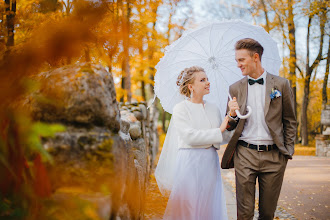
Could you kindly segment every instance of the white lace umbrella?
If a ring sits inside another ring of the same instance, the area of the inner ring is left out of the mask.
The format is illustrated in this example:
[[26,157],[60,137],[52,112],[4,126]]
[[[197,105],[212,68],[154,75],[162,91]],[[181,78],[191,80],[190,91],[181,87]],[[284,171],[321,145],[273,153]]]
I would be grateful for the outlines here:
[[225,115],[226,108],[229,92],[229,86],[243,77],[241,71],[237,66],[235,59],[235,51],[234,46],[237,41],[244,38],[252,38],[258,41],[264,48],[264,52],[262,58],[262,65],[268,72],[273,74],[278,75],[281,62],[276,42],[270,36],[262,27],[249,24],[239,20],[232,21],[216,22],[201,26],[196,29],[185,31],[183,35],[176,41],[167,47],[164,56],[159,62],[156,67],[157,71],[155,77],[155,94],[159,99],[165,111],[172,113],[174,105],[185,99],[185,97],[179,93],[179,88],[176,84],[177,77],[184,68],[195,66],[199,66],[204,68],[209,79],[210,83],[210,93],[203,98],[208,101],[215,103],[219,108],[222,115]]

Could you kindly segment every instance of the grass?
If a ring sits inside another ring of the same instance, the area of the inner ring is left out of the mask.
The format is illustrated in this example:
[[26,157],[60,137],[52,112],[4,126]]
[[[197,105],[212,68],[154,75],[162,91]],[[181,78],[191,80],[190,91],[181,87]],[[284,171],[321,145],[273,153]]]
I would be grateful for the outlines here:
[[298,155],[311,156],[315,156],[316,148],[314,143],[314,146],[303,146],[300,144],[296,144],[295,147],[295,151],[294,155]]

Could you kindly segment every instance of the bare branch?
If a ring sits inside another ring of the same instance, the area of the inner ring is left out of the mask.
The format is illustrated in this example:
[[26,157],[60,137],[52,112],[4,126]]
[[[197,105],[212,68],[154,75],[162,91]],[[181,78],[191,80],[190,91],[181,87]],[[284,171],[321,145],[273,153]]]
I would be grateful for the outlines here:
[[306,77],[304,76],[303,73],[301,69],[297,64],[296,62],[296,68],[297,68],[299,72],[301,77],[304,78]]
[[316,66],[317,67],[322,59],[323,44],[324,34],[325,25],[325,21],[324,17],[326,16],[323,12],[322,15],[320,17],[320,33],[321,33],[320,37],[320,41],[319,52],[317,57],[314,61],[310,68],[313,70]]
[[311,20],[312,22],[313,15],[309,15],[308,24],[307,32],[306,43],[307,47],[306,45],[306,51],[307,49],[306,54],[306,74],[309,74],[309,67],[310,69],[309,64],[309,44],[310,32]]

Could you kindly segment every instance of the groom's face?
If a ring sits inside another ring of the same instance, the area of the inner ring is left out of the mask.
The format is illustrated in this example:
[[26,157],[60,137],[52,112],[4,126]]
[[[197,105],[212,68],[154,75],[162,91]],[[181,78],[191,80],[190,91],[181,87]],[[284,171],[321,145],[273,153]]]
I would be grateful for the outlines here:
[[243,77],[244,76],[245,76],[253,74],[256,72],[256,66],[255,57],[250,55],[252,54],[250,52],[246,49],[235,50],[235,59],[237,63],[237,67],[241,69]]

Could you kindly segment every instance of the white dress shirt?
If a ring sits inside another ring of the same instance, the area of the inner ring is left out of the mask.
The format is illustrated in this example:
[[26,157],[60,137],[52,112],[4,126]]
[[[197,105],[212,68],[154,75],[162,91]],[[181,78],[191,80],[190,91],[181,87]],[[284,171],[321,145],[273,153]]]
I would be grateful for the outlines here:
[[[269,145],[274,143],[269,131],[268,127],[265,121],[264,110],[265,102],[266,80],[266,71],[257,79],[263,78],[264,82],[263,86],[262,84],[256,83],[252,85],[248,85],[247,105],[252,108],[252,113],[250,117],[246,119],[242,133],[239,139],[251,144],[262,145]],[[248,76],[248,79],[254,79]]]

